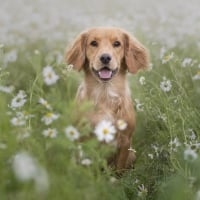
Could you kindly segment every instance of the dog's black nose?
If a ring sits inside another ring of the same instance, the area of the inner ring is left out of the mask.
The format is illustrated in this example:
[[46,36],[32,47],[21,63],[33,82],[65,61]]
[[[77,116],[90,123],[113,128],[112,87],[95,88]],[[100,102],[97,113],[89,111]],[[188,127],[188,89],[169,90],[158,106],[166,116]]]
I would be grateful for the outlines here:
[[110,55],[105,53],[106,54],[102,54],[100,58],[101,62],[104,64],[108,64],[111,60],[111,56]]

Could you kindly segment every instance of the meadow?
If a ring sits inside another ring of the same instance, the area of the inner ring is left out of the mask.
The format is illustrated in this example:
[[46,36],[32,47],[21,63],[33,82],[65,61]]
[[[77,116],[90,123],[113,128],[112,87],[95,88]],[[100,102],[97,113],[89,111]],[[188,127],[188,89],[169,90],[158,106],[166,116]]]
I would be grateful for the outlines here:
[[[93,1],[52,1],[43,0],[32,1],[18,0],[14,2],[10,0],[0,2],[0,104],[0,200],[68,199],[101,200],[200,200],[200,64],[200,41],[199,4],[198,0],[184,1],[172,1],[164,2],[156,0],[144,1],[104,1],[99,2]],[[96,136],[83,143],[77,141],[79,137],[94,132],[83,114],[93,108],[89,102],[80,107],[76,106],[74,100],[77,88],[84,75],[75,71],[70,67],[66,65],[63,58],[66,47],[79,32],[88,27],[100,25],[119,26],[134,34],[149,50],[151,62],[147,70],[139,72],[135,75],[128,75],[137,117],[137,125],[133,140],[133,149],[136,153],[137,159],[133,169],[127,170],[120,176],[107,166],[105,158],[114,149],[108,144],[102,144]]]

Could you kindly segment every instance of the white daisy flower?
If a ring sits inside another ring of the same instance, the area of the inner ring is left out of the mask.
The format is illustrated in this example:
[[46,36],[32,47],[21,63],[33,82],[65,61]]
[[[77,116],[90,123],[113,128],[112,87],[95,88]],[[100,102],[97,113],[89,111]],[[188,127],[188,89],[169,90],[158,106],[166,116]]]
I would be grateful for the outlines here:
[[154,65],[152,64],[154,63],[150,63],[147,70],[150,71],[152,70]]
[[193,80],[200,80],[200,71],[198,71],[197,74],[192,77]]
[[26,96],[27,96],[23,90],[20,90],[16,96],[12,99],[11,104],[11,108],[13,109],[22,107],[26,102],[27,101]]
[[146,187],[142,184],[143,185],[138,186],[138,196],[141,197],[146,197],[148,192],[147,188],[144,188]]
[[151,146],[153,149],[157,157],[159,156],[159,149],[158,145],[154,144],[151,145]]
[[41,121],[44,122],[45,125],[49,125],[50,124],[57,119],[58,119],[59,115],[51,112],[46,113],[42,118]]
[[118,120],[117,121],[117,128],[120,130],[125,130],[127,128],[127,124],[124,120],[120,119]]
[[98,140],[101,141],[105,141],[107,143],[111,142],[113,140],[116,133],[116,129],[115,128],[110,121],[102,120],[104,121],[99,122],[95,128],[94,133],[97,137]]
[[65,128],[65,134],[66,136],[69,140],[73,141],[77,140],[80,136],[80,134],[76,128],[72,126],[67,126],[69,127]]
[[161,113],[158,115],[158,119],[160,119],[165,122],[167,121],[167,117],[165,113]]
[[49,128],[45,130],[41,133],[46,137],[55,138],[56,138],[58,133],[56,129]]
[[186,150],[184,152],[184,159],[189,161],[193,161],[197,159],[198,157],[198,156],[195,150],[194,150],[190,148],[186,148]]
[[35,49],[34,52],[35,55],[39,55],[40,53],[41,52],[37,49]]
[[183,143],[187,146],[186,147],[195,151],[199,149],[200,149],[200,143],[197,141],[192,141],[191,143],[191,141],[188,143]]
[[153,154],[150,154],[149,152],[148,156],[151,160],[152,159],[154,158]]
[[182,62],[182,67],[184,67],[184,68],[188,66],[192,63],[192,59],[190,58],[184,58],[184,60]]
[[145,104],[140,103],[140,100],[139,99],[135,99],[136,105],[136,110],[139,112],[143,112],[144,110],[144,106],[143,105]]
[[92,164],[92,161],[90,159],[86,158],[82,160],[81,159],[81,164],[85,166],[88,166]]
[[37,167],[34,159],[28,154],[24,152],[22,152],[17,154],[16,154],[13,160],[12,166],[13,168],[13,170],[17,178],[18,179],[22,181],[26,181],[30,180],[36,175],[37,171]]
[[161,82],[160,83],[160,88],[165,92],[169,92],[171,90],[172,86],[171,81],[166,79],[166,77],[163,77],[163,81]]
[[164,47],[163,46],[160,50],[160,58],[161,60],[164,56],[166,52],[166,48]]
[[16,117],[13,117],[10,122],[11,122],[12,125],[17,126],[22,126],[26,124],[26,120],[31,118],[35,116],[27,113],[29,112],[24,111],[22,112],[16,112]]
[[177,148],[181,145],[178,138],[176,136],[173,141],[172,139],[169,143],[169,148],[170,146],[171,151],[177,152]]
[[188,129],[189,135],[190,133],[189,138],[191,140],[195,140],[197,136],[196,135],[193,129],[189,128],[191,129]]
[[3,93],[8,93],[9,94],[13,92],[14,88],[14,86],[4,86],[0,85],[0,91],[5,92]]
[[111,177],[110,178],[110,182],[112,183],[116,183],[117,181],[117,179],[113,176]]
[[136,153],[136,150],[131,147],[127,150],[135,153]]
[[30,137],[31,135],[31,133],[27,130],[23,133],[18,135],[17,139],[20,140],[20,141]]
[[13,117],[10,122],[11,122],[12,125],[17,126],[22,126],[26,124],[26,120],[23,118],[17,117]]
[[144,75],[143,77],[142,75],[139,79],[139,83],[142,85],[145,85],[146,84],[145,79]]
[[45,191],[48,189],[49,185],[48,176],[45,170],[38,164],[34,158],[27,153],[25,152],[20,152],[15,155],[12,162],[12,168],[16,177],[18,180],[23,182],[33,180],[35,185],[36,190],[40,191]]
[[47,109],[50,110],[52,110],[52,108],[50,104],[44,99],[43,98],[39,98],[39,101],[37,101]]
[[43,76],[45,84],[49,86],[55,84],[59,78],[59,77],[55,72],[51,66],[46,66],[43,70]]
[[170,54],[163,57],[162,60],[162,64],[164,64],[168,62],[174,58],[174,52],[171,52]]

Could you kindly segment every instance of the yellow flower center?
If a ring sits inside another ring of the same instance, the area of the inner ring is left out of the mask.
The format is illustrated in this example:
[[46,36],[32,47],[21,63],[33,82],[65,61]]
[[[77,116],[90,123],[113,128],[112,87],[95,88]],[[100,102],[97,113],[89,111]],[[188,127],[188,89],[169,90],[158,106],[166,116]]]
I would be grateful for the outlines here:
[[53,114],[50,112],[46,114],[47,119],[48,118],[51,118]]
[[109,133],[109,130],[105,128],[104,130],[103,128],[103,134],[106,135]]
[[72,136],[75,134],[74,131],[71,131],[68,133]]
[[165,56],[163,60],[168,61],[170,59],[170,55],[166,55],[168,56]]
[[50,80],[52,78],[52,74],[51,73],[47,73],[49,74],[47,75]]
[[198,71],[197,74],[200,75],[200,71]]
[[48,131],[48,136],[51,136],[53,133],[53,131],[51,130]]

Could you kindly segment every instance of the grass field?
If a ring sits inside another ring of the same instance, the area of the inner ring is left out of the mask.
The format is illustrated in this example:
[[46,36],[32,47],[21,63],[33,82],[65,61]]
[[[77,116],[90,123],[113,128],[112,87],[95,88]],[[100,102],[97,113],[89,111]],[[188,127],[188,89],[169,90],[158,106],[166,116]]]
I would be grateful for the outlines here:
[[[163,4],[152,0],[147,2],[132,4],[126,9],[127,0],[123,4],[117,1],[112,8],[114,0],[107,4],[103,1],[99,6],[96,2],[82,4],[78,1],[70,2],[60,0],[56,3],[52,1],[43,1],[27,2],[23,0],[19,0],[14,3],[10,1],[1,2],[0,33],[0,178],[0,199],[33,200],[55,199],[114,200],[200,200],[200,64],[199,53],[200,49],[199,26],[197,26],[200,15],[198,11],[198,1],[180,3],[170,2]],[[137,125],[133,142],[133,146],[136,151],[137,160],[133,169],[125,171],[122,176],[118,177],[115,172],[107,167],[105,158],[112,150],[109,144],[102,146],[96,137],[83,143],[79,143],[75,140],[81,135],[86,135],[93,131],[84,116],[88,109],[92,109],[90,103],[78,108],[74,103],[75,92],[84,74],[75,72],[63,62],[63,57],[66,46],[81,30],[89,26],[104,25],[105,20],[107,25],[114,25],[123,27],[136,35],[149,50],[151,57],[151,63],[148,70],[128,76],[137,117]],[[176,13],[177,8],[181,8],[179,14]],[[191,15],[186,15],[189,10]],[[69,135],[72,130],[73,135]]]

